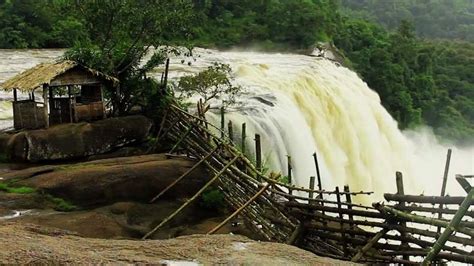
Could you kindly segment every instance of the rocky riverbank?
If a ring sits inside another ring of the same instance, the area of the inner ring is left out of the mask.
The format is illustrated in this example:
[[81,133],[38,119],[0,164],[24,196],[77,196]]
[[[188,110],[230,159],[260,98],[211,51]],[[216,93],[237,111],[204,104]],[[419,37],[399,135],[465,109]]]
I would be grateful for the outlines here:
[[136,241],[130,240],[109,240],[86,238],[79,237],[72,232],[28,224],[6,223],[0,223],[0,239],[2,246],[0,253],[1,262],[7,264],[116,264],[148,264],[171,265],[310,265],[345,265],[350,263],[318,257],[309,252],[294,247],[276,243],[257,242],[241,236],[233,235],[195,235],[166,240]]

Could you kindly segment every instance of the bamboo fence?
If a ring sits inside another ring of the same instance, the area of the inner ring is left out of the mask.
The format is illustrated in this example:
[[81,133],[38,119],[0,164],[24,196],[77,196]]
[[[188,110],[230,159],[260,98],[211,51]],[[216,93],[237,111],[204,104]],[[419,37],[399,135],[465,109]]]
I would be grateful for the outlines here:
[[[292,172],[291,157],[288,158],[288,177],[290,184],[278,181],[278,175],[262,173],[261,150],[261,136],[256,136],[256,159],[249,159],[245,154],[246,125],[242,124],[241,148],[234,143],[233,126],[230,121],[226,134],[223,111],[221,118],[221,129],[207,122],[204,115],[208,108],[200,102],[198,106],[198,113],[194,115],[174,105],[170,106],[163,120],[158,138],[175,142],[170,153],[184,153],[196,159],[197,164],[154,197],[152,201],[157,199],[196,168],[204,165],[213,176],[205,186],[173,213],[142,238],[148,238],[212,185],[219,188],[232,211],[228,218],[208,233],[212,234],[216,232],[225,224],[238,216],[244,219],[246,225],[259,239],[294,245],[322,256],[362,263],[389,263],[412,264],[451,261],[474,263],[474,256],[471,252],[474,245],[474,211],[468,209],[474,204],[472,197],[452,197],[444,195],[444,188],[441,196],[426,196],[404,195],[403,178],[401,173],[396,174],[397,193],[383,195],[387,203],[375,203],[371,206],[353,203],[352,196],[362,197],[373,193],[363,191],[351,192],[347,185],[341,191],[338,186],[333,190],[323,190],[316,152],[314,158],[317,176],[310,177],[309,188],[302,188],[291,185]],[[456,176],[458,181],[470,196],[473,192],[469,184],[463,176]],[[449,167],[450,151],[443,182],[445,184]]]

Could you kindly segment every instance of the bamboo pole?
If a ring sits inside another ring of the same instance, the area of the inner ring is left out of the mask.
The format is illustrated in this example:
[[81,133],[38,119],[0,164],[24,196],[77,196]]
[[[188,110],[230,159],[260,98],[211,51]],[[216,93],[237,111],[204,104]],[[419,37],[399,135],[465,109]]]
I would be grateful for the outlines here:
[[[446,205],[448,204],[459,205],[463,202],[464,198],[465,197],[444,196],[446,197],[432,196],[421,196],[407,195],[401,196],[403,195],[392,194],[386,193],[385,195],[384,193],[384,198],[388,201],[402,201],[416,203],[439,204],[443,203],[442,204]],[[472,199],[470,204],[474,206],[474,199]]]
[[223,226],[236,216],[244,209],[257,199],[261,194],[265,192],[265,191],[270,185],[268,182],[266,185],[251,198],[244,204],[228,217],[222,222],[214,228],[207,233],[208,235],[213,234],[219,230]]
[[[403,175],[402,173],[397,171],[396,174],[396,178],[397,194],[402,196],[405,194],[404,191]],[[401,229],[400,234],[403,236],[401,237],[406,237],[407,235],[405,231]],[[403,207],[405,206],[405,202],[403,201],[399,201],[399,206]],[[401,245],[404,247],[408,247],[408,243],[407,243],[403,241],[402,240]],[[406,227],[406,223],[403,221],[399,224],[403,227],[401,228],[405,228]],[[409,261],[410,259],[409,257],[405,256],[402,258]]]
[[151,204],[177,184],[179,182],[191,173],[200,166],[203,162],[207,160],[211,157],[213,153],[215,153],[218,148],[219,147],[216,147],[192,167],[175,180],[152,199],[150,201]]
[[[404,241],[414,244],[422,248],[430,248],[434,242],[420,239],[407,235],[405,238],[400,235],[393,235],[385,234],[381,239],[400,241]],[[306,223],[304,228],[307,228],[309,232],[313,229],[339,233],[343,231],[338,228],[316,224],[310,223]],[[360,229],[344,229],[344,231],[350,234],[355,236],[374,237],[374,233]],[[456,247],[445,246],[444,250],[455,253],[463,255],[469,255],[470,253],[461,249],[455,248]],[[390,231],[391,230],[396,230],[400,228],[397,226],[393,227],[385,223],[385,226],[380,228]],[[411,249],[409,246],[405,249]]]
[[[322,190],[322,185],[321,176],[320,172],[319,165],[317,157],[317,153],[316,152],[313,154],[315,165],[317,175],[318,183],[318,188],[321,192]],[[323,196],[321,193],[320,196],[321,200],[323,197]]]
[[[310,190],[314,190],[315,184],[315,176],[311,176],[310,178],[309,185]],[[313,191],[309,191],[311,192],[308,192],[308,197],[310,200],[309,199],[308,204],[312,204],[316,201],[313,201],[314,196],[314,192]]]
[[190,134],[192,129],[193,129],[193,125],[189,126],[185,133],[184,133],[178,141],[173,147],[169,153],[172,154],[180,145],[186,137]]
[[246,150],[246,123],[242,123],[241,136],[241,149],[243,154],[245,154]]
[[[386,213],[395,218],[400,219],[407,221],[436,226],[440,226],[444,228],[449,227],[449,222],[442,220],[437,219],[408,213],[403,212],[391,207],[382,205],[379,203],[374,203],[374,207],[378,209],[382,213]],[[474,237],[474,230],[469,228],[459,227],[457,231],[472,237]],[[466,197],[466,201],[470,202],[472,199]],[[461,225],[462,227],[462,222]]]
[[472,187],[468,181],[463,177],[465,176],[460,175],[456,175],[456,179],[457,181],[466,192],[466,193],[470,193],[469,192],[472,188]]
[[233,143],[234,139],[233,125],[232,121],[229,120],[228,125],[228,134],[229,138]]
[[[444,171],[443,180],[441,191],[441,197],[444,197],[445,195],[447,183],[447,181],[449,170],[451,157],[452,151],[451,149],[448,149],[445,167]],[[438,219],[442,219],[442,214],[440,211],[438,214]],[[444,209],[443,208],[443,204],[440,204],[439,207],[440,210]],[[438,227],[437,230],[438,233],[442,232],[441,231],[441,227]]]
[[255,134],[255,138],[256,156],[256,168],[260,173],[262,170],[262,162],[261,145],[261,138],[259,134]]
[[366,245],[360,249],[354,257],[352,257],[351,261],[354,262],[358,262],[367,251],[371,249],[374,245],[376,243],[390,230],[385,228],[381,230],[380,230]]
[[158,225],[152,230],[148,233],[141,239],[146,239],[154,233],[183,210],[186,207],[191,203],[209,187],[227,170],[229,166],[233,164],[239,157],[235,157],[218,173],[207,183],[191,198],[187,201],[179,208],[169,216],[166,218]]
[[458,211],[453,218],[431,249],[423,261],[422,265],[429,265],[431,262],[437,255],[441,250],[447,241],[449,237],[452,233],[456,231],[460,231],[459,225],[466,212],[470,206],[471,199],[474,197],[474,189],[471,189],[465,199],[460,206]]
[[[324,211],[328,213],[333,213],[338,214],[340,213],[348,215],[365,217],[374,218],[380,218],[380,219],[384,218],[384,215],[380,214],[379,212],[358,210],[341,208],[337,207],[333,207],[317,205],[318,204],[312,205],[306,204],[295,201],[289,201],[287,202],[279,203],[279,205],[284,205],[282,206],[289,207],[298,208],[311,210]],[[349,219],[349,222],[354,220]]]
[[296,227],[295,229],[288,240],[287,240],[286,244],[290,245],[294,245],[296,243],[303,233],[304,229],[303,223],[299,223]]
[[[441,211],[439,208],[433,207],[434,208],[429,207],[425,207],[412,204],[413,205],[403,206],[405,207],[397,206],[393,206],[397,209],[402,211],[413,212],[422,212],[436,214],[442,212],[440,213],[451,215],[453,215],[458,211],[454,209],[449,209],[443,208]],[[466,212],[465,216],[473,217],[474,219],[474,211],[470,211]]]
[[[339,188],[337,185],[336,188],[335,187],[337,202],[338,202],[337,207],[340,220],[340,226],[341,230],[345,229],[344,228],[344,218],[342,210],[340,194],[339,193]],[[345,257],[346,256],[348,255],[347,245],[345,233],[342,231],[341,234],[342,244]]]
[[[347,208],[347,209],[352,210],[352,202],[351,195],[349,194],[345,194],[346,198],[346,202],[348,203]],[[344,188],[344,192],[350,192],[350,189],[348,185],[345,185]],[[354,220],[354,218],[352,214],[349,214],[349,220],[352,221]]]
[[221,123],[221,139],[224,139],[225,135],[224,131],[225,127],[225,110],[223,105],[220,109]]
[[[288,184],[291,186],[293,184],[292,179],[292,163],[291,156],[287,155],[287,166],[288,180]],[[290,188],[288,191],[288,194],[292,195],[293,193],[293,189]]]

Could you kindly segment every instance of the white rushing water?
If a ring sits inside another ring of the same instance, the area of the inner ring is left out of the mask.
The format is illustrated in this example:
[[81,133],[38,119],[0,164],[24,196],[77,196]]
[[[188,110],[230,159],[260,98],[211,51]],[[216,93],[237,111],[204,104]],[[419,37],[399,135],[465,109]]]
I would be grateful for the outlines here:
[[[239,98],[241,104],[226,114],[226,120],[230,120],[237,126],[246,121],[248,134],[247,147],[253,147],[253,136],[256,132],[261,135],[267,166],[276,171],[281,171],[286,174],[286,155],[292,156],[294,171],[294,181],[297,186],[307,186],[310,176],[316,175],[312,153],[317,152],[322,166],[323,188],[328,189],[348,184],[352,190],[376,191],[376,195],[369,200],[380,200],[383,192],[395,192],[395,171],[401,171],[404,175],[405,189],[408,193],[436,195],[440,193],[447,148],[454,148],[447,193],[462,195],[462,190],[454,178],[455,174],[474,174],[474,147],[458,147],[440,144],[428,128],[403,133],[399,130],[396,122],[381,105],[379,96],[366,85],[354,72],[327,59],[291,54],[269,54],[246,52],[220,52],[198,49],[196,60],[190,67],[176,59],[171,69],[178,76],[188,72],[194,73],[207,67],[214,61],[230,64],[235,73],[236,82],[245,88],[245,93]],[[209,116],[216,125],[220,124],[218,111]]]
[[[462,191],[454,179],[454,174],[474,174],[474,147],[456,147],[439,144],[435,137],[426,129],[409,132],[402,132],[398,130],[396,122],[381,105],[378,95],[373,91],[352,71],[327,59],[291,54],[270,54],[247,52],[220,52],[196,48],[194,61],[188,58],[173,58],[170,73],[172,78],[202,70],[216,61],[230,64],[235,74],[236,82],[245,88],[245,92],[239,99],[240,104],[232,108],[226,116],[226,120],[232,120],[238,136],[240,123],[247,123],[247,147],[253,147],[253,134],[261,134],[265,165],[274,171],[286,173],[286,155],[293,157],[294,181],[298,186],[307,186],[310,176],[316,175],[312,153],[317,152],[320,161],[324,188],[329,189],[348,184],[353,191],[361,190],[378,192],[371,200],[380,200],[382,192],[395,192],[395,171],[403,171],[407,193],[423,194],[439,194],[440,190],[447,147],[454,148],[447,193],[462,195]],[[60,55],[61,51],[0,51],[0,81],[41,61],[47,60]],[[219,114],[210,112],[209,119],[220,125]],[[0,102],[0,117],[5,116],[4,105]],[[160,69],[154,74],[159,75]]]

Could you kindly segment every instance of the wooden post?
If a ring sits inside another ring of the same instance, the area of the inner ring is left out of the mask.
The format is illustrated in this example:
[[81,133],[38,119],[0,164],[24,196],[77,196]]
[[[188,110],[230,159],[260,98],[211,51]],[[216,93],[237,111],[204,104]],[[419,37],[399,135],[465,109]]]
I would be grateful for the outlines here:
[[[350,191],[349,185],[345,185],[344,188],[344,192],[346,192],[346,202],[350,204],[348,206],[347,204],[347,209],[352,210],[352,205],[351,207],[352,201]],[[354,219],[352,214],[349,214],[349,220],[352,222]],[[351,228],[355,225],[352,223],[350,224]]]
[[[309,184],[309,188],[310,190],[314,190],[315,184],[315,176],[311,176],[310,179]],[[314,193],[315,192],[311,191],[308,193],[308,197],[311,199],[315,198],[314,197]],[[308,203],[311,204],[314,202],[310,200]]]
[[228,125],[228,132],[229,138],[233,143],[234,137],[233,130],[233,126],[232,121],[229,120]]
[[221,124],[221,139],[224,139],[225,135],[224,133],[225,127],[225,110],[223,106],[220,108]]
[[471,201],[474,195],[474,189],[471,189],[470,191],[460,206],[460,207],[449,224],[445,229],[441,235],[431,249],[423,261],[422,265],[429,265],[433,259],[437,256],[453,232],[457,231],[457,229],[462,219],[469,208],[471,204]]
[[145,235],[142,239],[144,240],[151,236],[153,234],[164,225],[172,219],[178,214],[187,206],[195,200],[209,187],[232,165],[239,159],[239,156],[238,156],[234,158],[228,163],[207,183],[192,197],[188,200],[185,203],[169,216],[166,218],[158,225],[152,230]]
[[[320,173],[319,164],[316,151],[315,153],[314,151],[313,158],[314,156],[314,161],[317,175],[318,185],[318,190],[321,191],[322,191],[322,182]],[[319,193],[319,199],[323,200],[323,193]],[[324,202],[320,201],[321,206],[324,206]],[[323,216],[325,213],[323,210],[322,212]]]
[[[445,167],[443,178],[442,188],[441,189],[441,197],[444,197],[445,195],[447,183],[447,180],[449,172],[452,149],[448,149]],[[440,211],[438,214],[438,219],[442,219],[442,214]],[[441,231],[441,227],[438,227],[437,229],[438,235]],[[440,204],[439,207],[440,210],[444,209],[443,208],[443,204]]]
[[[321,192],[322,190],[322,184],[320,172],[319,165],[317,157],[317,153],[315,152],[313,155],[316,169],[318,181],[318,188]],[[322,199],[322,194],[320,194],[320,198]]]
[[256,169],[260,172],[262,172],[262,165],[261,142],[261,138],[259,134],[255,134],[256,159]]
[[[48,113],[49,107],[48,94],[49,86],[46,84],[44,84],[43,87],[43,91],[44,109],[45,127],[48,128],[49,128],[49,117]],[[51,95],[51,91],[49,94]]]
[[[404,195],[403,174],[402,173],[397,171],[396,174],[396,178],[397,194],[402,195]],[[406,238],[407,235],[405,231],[401,229],[400,233],[403,238]],[[405,206],[405,202],[400,200],[399,205],[403,207]],[[404,241],[401,242],[402,246],[408,247],[408,243],[407,243]],[[405,255],[403,255],[403,259],[406,260],[410,260],[409,256]],[[400,222],[400,224],[402,227],[403,229],[406,225],[406,222]]]
[[164,77],[163,86],[164,84],[163,89],[164,94],[166,91],[168,79],[169,67],[170,61],[169,57],[166,61]]
[[13,104],[12,102],[13,112],[14,128],[19,130],[21,123],[18,122],[22,120],[20,118],[19,120],[18,114],[16,110],[17,110],[18,106],[16,103],[18,99],[17,94],[17,89],[14,89],[13,92]]
[[246,150],[246,123],[243,123],[242,126],[242,130],[241,130],[242,135],[241,140],[241,146],[242,154],[245,154]]
[[344,256],[347,256],[348,254],[347,248],[346,239],[344,231],[344,219],[342,211],[342,208],[341,199],[339,187],[336,187],[335,189],[337,201],[338,210],[340,222],[341,236],[342,243],[344,254]]
[[[287,155],[287,167],[288,179],[288,183],[290,187],[291,187],[293,183],[292,180],[292,165],[291,156]],[[291,196],[293,191],[291,188],[290,189],[289,187],[288,191]]]
[[[70,121],[68,122],[73,123],[73,109],[72,105],[73,105],[71,94],[71,87],[69,84],[67,87],[68,91],[68,95],[69,109],[69,115]],[[102,96],[101,95],[102,104],[103,102]]]

